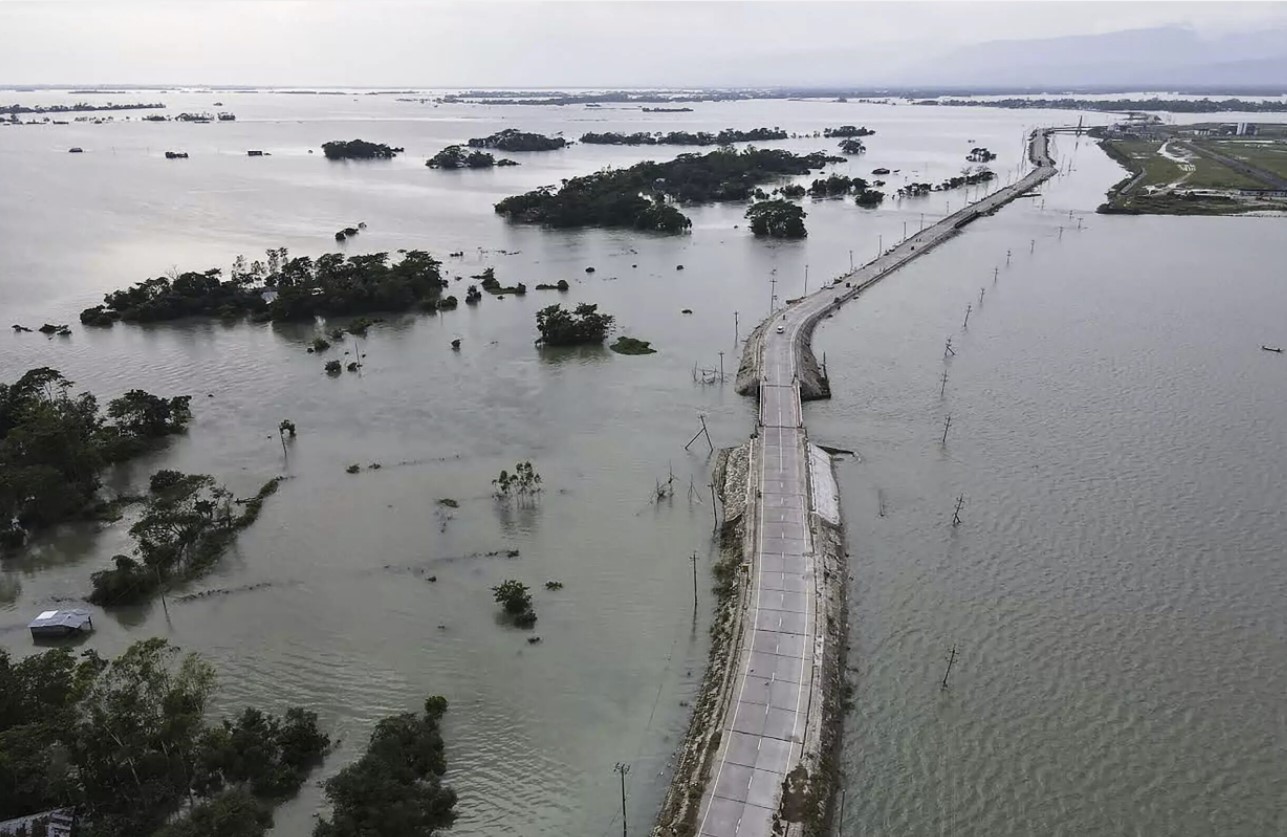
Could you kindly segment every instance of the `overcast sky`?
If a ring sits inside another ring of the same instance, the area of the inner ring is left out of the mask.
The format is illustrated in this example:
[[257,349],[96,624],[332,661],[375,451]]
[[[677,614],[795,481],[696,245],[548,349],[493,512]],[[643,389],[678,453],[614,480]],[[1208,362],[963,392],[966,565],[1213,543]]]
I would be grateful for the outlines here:
[[998,39],[1025,39],[1171,25],[1187,26],[1204,35],[1287,26],[1287,3],[1279,2],[934,2],[865,3],[817,2],[447,2],[404,0],[0,0],[0,84],[107,84],[126,83],[389,86],[564,86],[831,83],[835,72],[818,69],[811,80],[811,65],[842,68],[850,84],[887,82],[901,68],[924,62],[924,52]]

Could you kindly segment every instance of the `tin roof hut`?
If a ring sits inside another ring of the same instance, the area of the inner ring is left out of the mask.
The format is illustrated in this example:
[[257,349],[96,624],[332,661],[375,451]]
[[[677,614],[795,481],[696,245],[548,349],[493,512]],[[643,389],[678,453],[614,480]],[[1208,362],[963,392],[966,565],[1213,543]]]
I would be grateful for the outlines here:
[[93,631],[93,625],[89,611],[82,609],[65,609],[61,610],[48,610],[41,613],[28,625],[33,638],[58,638]]

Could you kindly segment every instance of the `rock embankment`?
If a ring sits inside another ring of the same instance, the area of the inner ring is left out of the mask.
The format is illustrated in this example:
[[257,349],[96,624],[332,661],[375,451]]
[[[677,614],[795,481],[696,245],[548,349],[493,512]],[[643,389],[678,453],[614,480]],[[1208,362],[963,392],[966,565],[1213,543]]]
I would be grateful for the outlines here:
[[710,777],[710,767],[721,742],[722,723],[737,681],[735,661],[739,658],[744,633],[742,623],[749,593],[746,565],[752,549],[754,507],[752,474],[753,442],[718,451],[712,478],[724,510],[724,520],[720,527],[720,559],[715,569],[717,605],[711,629],[711,646],[707,666],[682,747],[677,755],[671,782],[652,833],[656,837],[695,834],[701,801]]

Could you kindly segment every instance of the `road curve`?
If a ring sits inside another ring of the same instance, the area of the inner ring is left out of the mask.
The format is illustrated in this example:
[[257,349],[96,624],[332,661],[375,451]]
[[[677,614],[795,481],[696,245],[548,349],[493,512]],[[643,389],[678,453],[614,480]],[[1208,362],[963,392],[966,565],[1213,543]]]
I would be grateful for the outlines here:
[[[699,811],[698,834],[702,837],[771,837],[778,817],[784,781],[812,746],[816,753],[820,722],[823,627],[817,618],[822,590],[817,574],[810,521],[812,506],[808,473],[807,437],[802,418],[799,352],[807,348],[815,324],[829,312],[927,250],[958,233],[964,225],[1037,186],[1057,172],[1048,152],[1048,135],[1034,131],[1028,152],[1035,169],[1021,180],[974,203],[903,242],[870,263],[777,313],[761,326],[758,350],[758,428],[752,455],[757,481],[757,499],[753,509],[754,555],[750,556],[750,610],[743,622],[733,700],[722,721],[720,745]],[[843,578],[833,578],[827,583],[844,584]]]

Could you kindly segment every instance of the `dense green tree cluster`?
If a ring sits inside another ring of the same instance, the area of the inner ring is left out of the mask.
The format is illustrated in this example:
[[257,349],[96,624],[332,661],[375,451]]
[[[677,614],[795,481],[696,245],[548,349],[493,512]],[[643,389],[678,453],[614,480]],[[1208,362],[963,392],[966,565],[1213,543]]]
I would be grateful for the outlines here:
[[537,311],[537,326],[540,336],[539,342],[547,346],[565,346],[583,344],[603,343],[614,322],[614,316],[599,313],[597,304],[580,303],[570,312],[557,303]]
[[698,146],[726,145],[739,142],[752,142],[788,139],[788,133],[778,128],[768,128],[762,127],[749,130],[725,129],[717,133],[676,131],[665,133],[658,132],[654,133],[642,132],[627,134],[613,132],[599,133],[590,132],[582,135],[581,142],[588,144],[627,145],[675,145]]
[[383,311],[400,311],[437,300],[446,284],[440,273],[440,262],[421,250],[402,251],[400,261],[390,262],[387,252],[350,256],[334,253],[320,256],[315,260],[308,257],[289,258],[285,248],[269,251],[268,263],[256,262],[246,269],[241,258],[228,279],[221,279],[221,269],[146,280],[126,289],[105,295],[105,304],[81,312],[82,323],[106,326],[119,319],[128,322],[166,321],[191,316],[234,317],[249,314],[259,319],[302,320],[318,315],[341,315]]
[[994,172],[984,167],[973,171],[967,171],[960,175],[946,179],[936,185],[928,182],[911,182],[898,189],[897,193],[899,197],[920,197],[925,196],[934,191],[944,191],[992,181],[996,176]]
[[[815,179],[807,190],[810,195],[817,198],[828,197],[835,197],[853,194],[858,205],[866,207],[877,206],[884,198],[884,193],[870,188],[868,182],[862,178],[834,174],[824,179]],[[783,194],[789,196],[784,189]]]
[[251,708],[221,725],[209,725],[203,717],[214,686],[214,670],[196,655],[183,655],[161,638],[136,642],[119,657],[109,661],[89,650],[79,660],[67,649],[50,650],[15,662],[0,648],[0,810],[15,817],[58,807],[76,807],[80,814],[79,833],[85,837],[260,837],[271,823],[270,803],[297,791],[310,769],[319,763],[330,744],[313,713],[292,707],[280,718]]
[[106,417],[100,414],[96,398],[91,393],[71,394],[72,383],[56,370],[45,367],[30,370],[13,384],[0,384],[0,546],[19,546],[30,532],[86,514],[96,506],[101,472],[108,465],[125,460],[150,448],[159,439],[185,430],[191,418],[188,395],[165,399],[136,389],[109,403]]
[[321,146],[325,157],[330,160],[361,159],[390,159],[401,153],[404,149],[358,139],[347,141],[328,141]]
[[974,106],[1016,109],[1061,109],[1108,112],[1138,111],[1192,113],[1237,112],[1287,112],[1287,103],[1280,99],[1246,100],[1235,98],[1213,100],[1208,98],[1192,99],[1095,99],[1063,98],[939,99],[916,100],[913,104],[931,106]]
[[800,206],[781,199],[758,201],[747,210],[746,218],[750,220],[752,232],[757,236],[794,239],[803,238],[807,235],[804,223],[806,213]]
[[431,168],[448,170],[465,169],[476,169],[491,168],[497,166],[516,166],[517,162],[505,158],[497,159],[491,154],[483,151],[468,151],[460,145],[452,145],[445,148],[426,161],[426,166]]
[[842,153],[848,155],[855,155],[865,153],[866,149],[864,144],[858,139],[851,138],[849,139],[843,139],[838,145]]
[[844,125],[837,128],[828,128],[823,130],[823,136],[830,138],[838,138],[861,137],[875,134],[874,130],[864,127],[858,127],[851,125]]
[[270,480],[253,499],[245,502],[240,514],[234,514],[232,494],[207,475],[187,474],[171,470],[161,470],[152,475],[143,515],[129,529],[136,543],[136,558],[124,555],[114,555],[112,568],[96,572],[91,576],[92,590],[88,598],[93,603],[105,606],[122,605],[145,600],[169,581],[194,577],[209,568],[221,555],[238,531],[251,525],[257,518],[265,498],[276,491],[279,479]]
[[567,145],[567,141],[561,137],[551,137],[529,132],[523,132],[513,128],[508,128],[483,138],[470,138],[467,144],[472,148],[486,148],[509,152],[547,151],[561,149]]
[[815,153],[801,156],[781,149],[758,149],[753,147],[742,150],[721,149],[703,154],[683,154],[668,162],[645,161],[623,169],[612,169],[566,180],[559,190],[544,188],[504,199],[495,205],[496,212],[518,222],[539,223],[558,228],[593,226],[621,227],[677,233],[691,226],[691,222],[666,199],[687,203],[747,200],[758,184],[778,176],[807,174],[841,158]]
[[427,698],[423,714],[406,713],[383,719],[377,724],[364,755],[325,783],[325,793],[333,808],[330,819],[321,819],[313,831],[315,837],[430,837],[451,826],[455,819],[456,792],[441,781],[446,769],[445,751],[440,729],[440,721],[447,708],[447,700],[438,696]]

